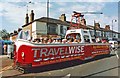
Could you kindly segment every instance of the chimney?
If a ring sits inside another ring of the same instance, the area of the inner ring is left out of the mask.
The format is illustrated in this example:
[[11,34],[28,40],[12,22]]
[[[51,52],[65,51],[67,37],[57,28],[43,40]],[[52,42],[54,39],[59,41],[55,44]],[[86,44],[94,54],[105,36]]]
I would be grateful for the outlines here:
[[29,17],[27,13],[25,19],[25,24],[29,23]]
[[63,14],[58,18],[62,21],[66,21],[66,17],[65,14]]
[[30,21],[31,23],[34,19],[34,14],[32,9],[31,12],[30,17]]
[[99,23],[95,23],[95,29],[100,29],[100,24]]
[[23,29],[20,28],[18,28],[18,32],[19,32]]
[[83,18],[81,21],[81,25],[84,25],[85,26],[86,24],[86,20]]
[[108,25],[106,25],[105,28],[105,30],[110,30],[110,26]]
[[17,35],[18,33],[15,29],[14,31],[14,35]]

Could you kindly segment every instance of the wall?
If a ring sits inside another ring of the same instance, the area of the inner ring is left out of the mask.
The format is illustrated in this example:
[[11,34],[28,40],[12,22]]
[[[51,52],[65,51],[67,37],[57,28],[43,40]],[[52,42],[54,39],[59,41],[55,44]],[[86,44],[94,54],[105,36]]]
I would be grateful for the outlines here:
[[32,36],[34,39],[37,38],[41,37],[41,35],[46,35],[47,33],[47,28],[46,23],[42,22],[40,22],[36,21],[32,23]]
[[17,37],[17,35],[15,35],[11,37],[11,41],[16,41]]

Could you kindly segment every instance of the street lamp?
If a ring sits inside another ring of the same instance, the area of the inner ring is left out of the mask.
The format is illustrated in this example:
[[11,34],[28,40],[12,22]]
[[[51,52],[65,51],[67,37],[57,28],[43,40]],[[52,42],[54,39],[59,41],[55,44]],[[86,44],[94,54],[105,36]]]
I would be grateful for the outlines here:
[[113,38],[113,22],[117,22],[116,18],[115,20],[114,18],[112,21],[112,40]]

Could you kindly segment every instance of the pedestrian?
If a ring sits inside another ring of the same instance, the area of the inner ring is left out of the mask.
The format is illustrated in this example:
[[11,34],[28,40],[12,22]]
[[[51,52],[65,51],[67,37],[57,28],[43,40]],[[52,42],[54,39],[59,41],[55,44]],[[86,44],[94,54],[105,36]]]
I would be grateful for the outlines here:
[[4,53],[6,56],[7,52],[7,43],[5,43],[3,47],[4,47]]

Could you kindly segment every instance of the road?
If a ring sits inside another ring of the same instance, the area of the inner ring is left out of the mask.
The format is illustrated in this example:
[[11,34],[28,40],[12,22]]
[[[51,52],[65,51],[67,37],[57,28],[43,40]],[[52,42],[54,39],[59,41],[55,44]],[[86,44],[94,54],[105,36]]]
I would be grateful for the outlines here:
[[[5,66],[7,64],[4,62],[5,61],[1,62],[6,64],[3,64],[3,67],[1,72],[0,73],[1,74],[3,75],[1,76],[7,76],[11,77],[22,76],[59,76],[64,78],[64,77],[66,78],[67,77],[69,78],[69,76],[80,76],[84,77],[97,76],[113,76],[113,78],[116,78],[114,77],[119,78],[116,76],[120,75],[117,73],[119,73],[118,69],[120,69],[120,58],[119,60],[120,54],[120,49],[116,50],[118,51],[114,51],[111,53],[115,55],[113,55],[108,57],[103,57],[98,59],[97,57],[97,59],[81,62],[77,60],[73,62],[68,62],[56,64],[42,67],[38,69],[34,70],[35,71],[27,74],[23,74],[16,70],[13,70],[12,65],[11,67],[12,62],[11,60],[11,64],[10,64],[7,66]],[[8,58],[5,58],[1,60],[5,60]]]

